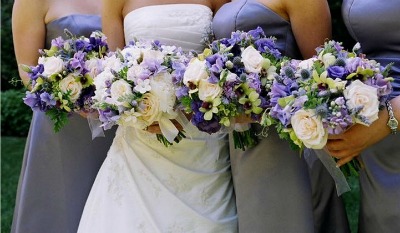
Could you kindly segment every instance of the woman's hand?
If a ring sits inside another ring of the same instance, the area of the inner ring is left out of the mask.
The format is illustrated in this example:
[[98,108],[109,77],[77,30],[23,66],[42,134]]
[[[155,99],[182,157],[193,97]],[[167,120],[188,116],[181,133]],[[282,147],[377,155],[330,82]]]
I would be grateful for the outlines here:
[[[158,123],[159,122],[156,122],[151,125],[147,127],[146,131],[147,131],[154,134],[162,134],[160,127]],[[179,131],[182,131],[183,130],[183,126],[182,126],[175,120],[171,120],[171,121]]]
[[369,126],[362,125],[360,124],[356,124],[346,131],[341,134],[329,136],[327,144],[325,148],[330,155],[338,159],[337,165],[341,166],[347,163],[359,155],[362,151],[378,142],[388,135],[390,132],[386,125],[387,117],[381,116],[379,119]]

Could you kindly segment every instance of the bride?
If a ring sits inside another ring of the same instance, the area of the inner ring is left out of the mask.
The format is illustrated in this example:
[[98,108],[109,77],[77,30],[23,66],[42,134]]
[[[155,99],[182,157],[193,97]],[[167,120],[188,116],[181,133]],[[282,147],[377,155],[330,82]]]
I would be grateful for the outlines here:
[[[226,134],[207,135],[189,124],[185,128],[187,138],[176,144],[167,148],[157,140],[154,134],[133,128],[120,126],[107,157],[98,174],[87,201],[79,226],[78,233],[91,233],[165,232],[207,232],[224,233],[237,232],[237,220],[235,200],[232,181]],[[184,1],[162,0],[103,0],[103,30],[107,37],[111,49],[121,48],[132,39],[157,39],[164,43],[179,46],[186,50],[202,51],[204,47],[203,40],[210,33],[212,15],[226,0],[206,0]]]

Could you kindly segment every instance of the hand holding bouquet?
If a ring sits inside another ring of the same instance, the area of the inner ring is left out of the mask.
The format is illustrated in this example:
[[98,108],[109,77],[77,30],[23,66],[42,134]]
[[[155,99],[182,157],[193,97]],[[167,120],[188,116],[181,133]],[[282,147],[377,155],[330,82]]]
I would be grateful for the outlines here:
[[106,42],[106,37],[100,32],[93,32],[89,38],[83,37],[77,37],[66,31],[68,38],[65,40],[60,37],[53,39],[49,50],[40,50],[40,55],[37,66],[30,67],[22,64],[24,70],[28,73],[30,80],[31,90],[27,92],[23,102],[35,110],[45,112],[54,122],[54,129],[57,133],[68,121],[68,115],[73,112],[91,112],[91,98],[94,93],[93,77],[99,72],[100,66],[99,61],[108,52],[108,46]]
[[280,72],[280,76],[274,81],[270,95],[272,107],[270,111],[265,114],[262,124],[267,125],[276,124],[278,132],[282,138],[288,139],[292,146],[302,149],[306,148],[321,149],[326,145],[328,134],[340,134],[354,124],[363,124],[368,126],[378,118],[379,109],[384,106],[384,102],[391,91],[391,78],[387,76],[390,66],[382,67],[376,61],[366,59],[362,54],[357,55],[355,51],[350,52],[345,50],[339,42],[329,41],[316,50],[317,54],[312,58],[303,61],[295,60],[289,60],[283,63]]

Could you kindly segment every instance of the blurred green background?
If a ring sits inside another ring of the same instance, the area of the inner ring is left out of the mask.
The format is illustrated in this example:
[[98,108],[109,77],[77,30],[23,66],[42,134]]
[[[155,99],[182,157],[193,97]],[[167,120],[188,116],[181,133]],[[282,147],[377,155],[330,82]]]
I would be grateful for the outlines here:
[[[22,160],[26,137],[29,127],[32,112],[22,101],[25,91],[18,78],[17,65],[14,55],[11,25],[11,13],[14,0],[2,0],[1,3],[1,233],[9,233],[12,220],[16,191]],[[342,21],[340,8],[342,0],[329,0],[332,18],[333,40],[341,41],[346,48],[350,48],[355,44],[349,35]],[[352,232],[357,232],[357,220],[359,200],[359,188],[357,178],[352,178],[348,181],[353,190],[343,195],[348,213],[349,220],[351,225]]]

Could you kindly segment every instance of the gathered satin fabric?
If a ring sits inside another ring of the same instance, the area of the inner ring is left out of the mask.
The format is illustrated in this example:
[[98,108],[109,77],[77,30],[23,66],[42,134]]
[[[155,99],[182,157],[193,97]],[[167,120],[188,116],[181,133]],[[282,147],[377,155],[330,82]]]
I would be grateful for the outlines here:
[[[83,233],[103,233],[116,232],[121,233],[144,232],[154,233],[159,232],[167,232],[232,233],[237,232],[237,217],[229,157],[227,135],[223,133],[209,135],[199,131],[190,123],[184,127],[187,138],[176,144],[167,148],[156,139],[155,135],[142,130],[123,126],[119,126],[116,136],[105,161],[97,177],[90,194],[83,213],[78,232]],[[206,6],[194,4],[170,4],[144,7],[128,13],[124,20],[125,39],[127,43],[134,38],[141,39],[157,39],[166,44],[181,46],[186,50],[193,50],[201,51],[204,47],[202,40],[210,26],[212,14],[211,10]]]
[[[76,232],[84,205],[98,171],[105,158],[115,133],[115,128],[105,132],[106,137],[98,137],[93,140],[87,119],[73,113],[68,119],[68,124],[56,134],[53,129],[53,122],[42,112],[34,112],[26,144],[18,188],[12,228],[12,233],[36,233],[40,232],[53,233],[71,233]],[[46,48],[50,48],[51,39],[61,36],[66,39],[64,28],[76,35],[90,36],[91,32],[95,30],[101,30],[101,18],[97,15],[78,15],[69,15],[52,21],[46,25]]]
[[[367,149],[361,153],[361,159],[365,167],[360,173],[360,187],[361,195],[360,202],[359,233],[392,232],[399,232],[400,226],[400,134],[388,136],[383,140]],[[400,15],[399,13],[400,3],[398,0],[388,0],[384,1],[372,0],[343,0],[342,13],[346,25],[353,38],[360,43],[362,52],[370,59],[375,59],[383,65],[394,62],[390,74],[395,79],[393,84],[394,90],[391,96],[392,99],[400,94]]]
[[[262,233],[267,232],[287,232],[306,233],[319,232],[323,233],[336,232],[349,232],[348,222],[342,200],[337,196],[334,181],[318,159],[309,168],[303,156],[289,147],[289,143],[279,138],[272,127],[267,138],[261,138],[260,143],[254,148],[244,151],[234,149],[233,140],[230,139],[232,168],[235,189],[240,232]],[[272,36],[276,38],[276,46],[283,55],[298,59],[302,58],[289,22],[264,5],[254,0],[237,0],[224,5],[216,14],[213,21],[213,30],[217,38],[230,37],[231,32],[238,30],[248,31],[260,26],[267,36]],[[310,151],[311,156],[315,156],[314,152]]]

